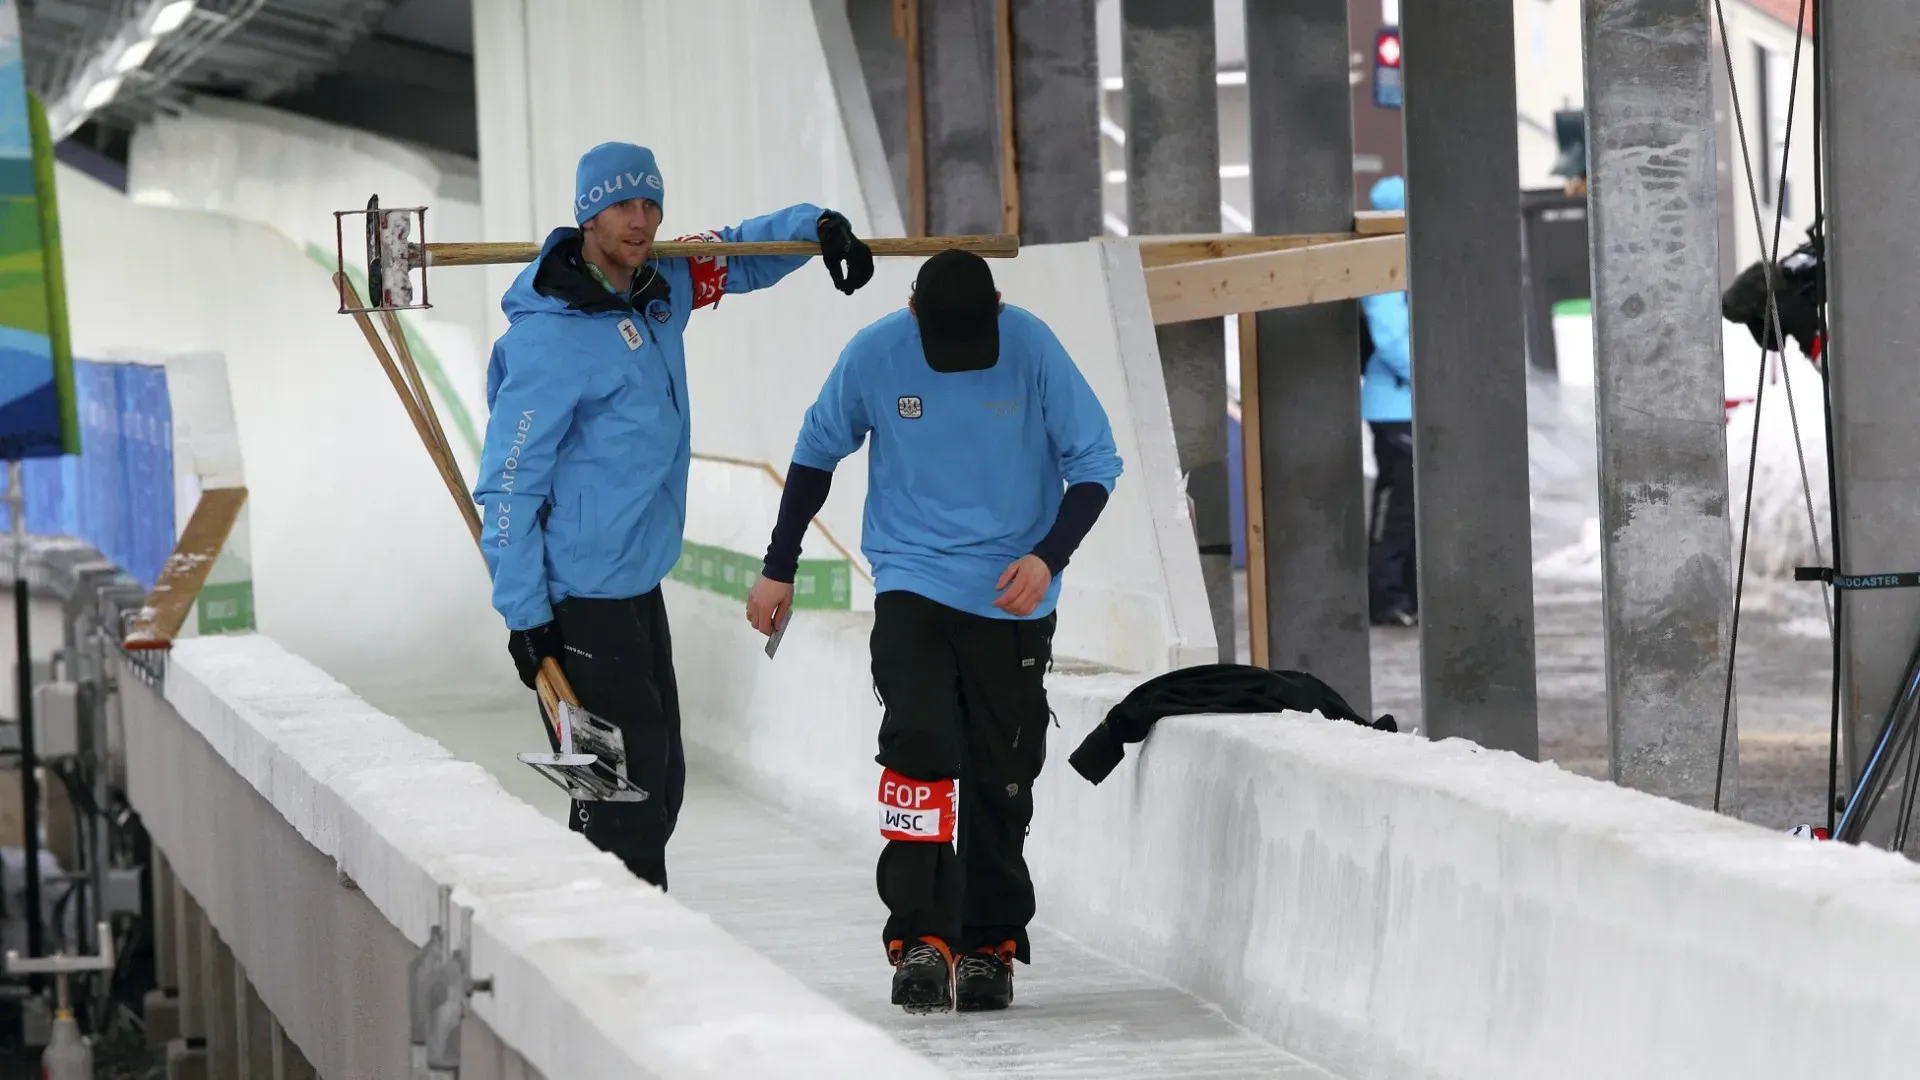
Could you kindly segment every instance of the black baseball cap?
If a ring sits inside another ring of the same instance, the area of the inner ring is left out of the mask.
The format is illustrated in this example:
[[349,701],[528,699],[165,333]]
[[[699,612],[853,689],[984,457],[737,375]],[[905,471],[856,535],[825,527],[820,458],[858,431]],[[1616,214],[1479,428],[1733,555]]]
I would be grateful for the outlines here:
[[925,357],[932,370],[943,372],[985,370],[995,365],[999,351],[998,319],[1001,306],[989,266],[981,256],[961,250],[945,250],[931,257],[922,267],[913,285],[913,298]]

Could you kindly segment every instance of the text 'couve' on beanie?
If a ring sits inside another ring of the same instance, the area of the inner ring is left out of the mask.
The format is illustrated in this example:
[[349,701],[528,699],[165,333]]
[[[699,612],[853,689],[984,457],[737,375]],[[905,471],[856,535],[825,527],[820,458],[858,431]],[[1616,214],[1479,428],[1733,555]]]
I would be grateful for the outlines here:
[[582,155],[576,170],[576,192],[574,207],[577,225],[583,225],[608,207],[629,199],[644,198],[663,206],[663,183],[652,150],[629,143],[607,142],[597,145]]

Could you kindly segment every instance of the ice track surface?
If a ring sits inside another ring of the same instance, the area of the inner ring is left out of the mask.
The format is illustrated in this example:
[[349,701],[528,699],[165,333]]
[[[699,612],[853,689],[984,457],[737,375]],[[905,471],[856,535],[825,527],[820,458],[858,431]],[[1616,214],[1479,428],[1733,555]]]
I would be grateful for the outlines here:
[[[1033,935],[1034,964],[1016,966],[1014,1006],[1003,1013],[910,1016],[888,1003],[889,972],[878,937],[885,912],[874,890],[874,849],[860,850],[754,798],[695,764],[691,764],[686,800],[668,856],[671,894],[857,1017],[875,1024],[956,1076],[1079,1078],[1141,1077],[1294,1080],[1334,1080],[1332,1075],[1249,1033],[1191,995],[1084,948],[1040,924]],[[506,789],[562,820],[565,797],[513,757],[541,740],[529,694],[512,690],[428,695],[362,692],[378,707],[495,774]]]

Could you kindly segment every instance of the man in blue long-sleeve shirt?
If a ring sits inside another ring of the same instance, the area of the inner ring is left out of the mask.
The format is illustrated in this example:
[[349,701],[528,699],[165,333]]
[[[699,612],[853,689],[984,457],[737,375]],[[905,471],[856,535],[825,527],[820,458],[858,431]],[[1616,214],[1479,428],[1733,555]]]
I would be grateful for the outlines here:
[[[1370,425],[1377,468],[1369,524],[1369,608],[1374,625],[1413,626],[1418,622],[1418,599],[1415,539],[1410,324],[1407,292],[1400,291],[1364,297],[1360,302],[1373,348],[1366,362],[1362,394],[1363,419]],[[1405,182],[1393,175],[1378,181],[1369,193],[1375,210],[1405,210]]]
[[911,305],[865,328],[848,344],[808,413],[796,446],[764,570],[749,596],[747,619],[765,635],[784,622],[805,528],[826,500],[834,467],[870,438],[869,481],[862,541],[877,583],[871,671],[885,710],[879,733],[881,831],[887,842],[878,864],[878,889],[890,912],[882,937],[894,970],[892,1001],[912,1011],[1005,1008],[1012,1000],[1012,961],[1029,962],[1027,926],[1035,914],[1034,890],[1022,852],[1050,717],[1045,690],[1062,570],[1101,512],[1122,469],[1104,409],[1050,328],[1028,311],[1002,304],[985,260],[953,250],[928,260],[915,282]]
[[[625,742],[628,778],[649,795],[641,802],[573,803],[570,825],[649,883],[666,888],[665,851],[681,806],[685,772],[669,627],[659,585],[680,556],[690,462],[690,420],[683,332],[694,310],[716,305],[724,295],[769,287],[808,261],[807,255],[655,259],[651,248],[663,215],[663,180],[650,150],[626,143],[604,143],[583,154],[576,171],[575,227],[554,230],[502,300],[512,326],[494,346],[488,373],[489,421],[473,496],[481,508],[483,553],[493,580],[493,603],[508,624],[510,652],[522,681],[531,687],[544,659],[558,660],[584,708],[618,726]],[[872,277],[872,255],[837,212],[802,204],[692,239],[712,241],[818,241],[836,287],[850,294]]]

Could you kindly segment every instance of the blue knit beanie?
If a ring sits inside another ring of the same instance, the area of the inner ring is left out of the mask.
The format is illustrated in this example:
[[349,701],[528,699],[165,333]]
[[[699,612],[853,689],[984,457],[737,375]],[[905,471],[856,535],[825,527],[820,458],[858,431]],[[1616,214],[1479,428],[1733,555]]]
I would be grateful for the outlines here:
[[628,143],[606,142],[594,147],[582,156],[576,169],[576,196],[574,206],[577,223],[581,226],[608,207],[628,199],[647,198],[663,207],[663,185],[652,150]]

